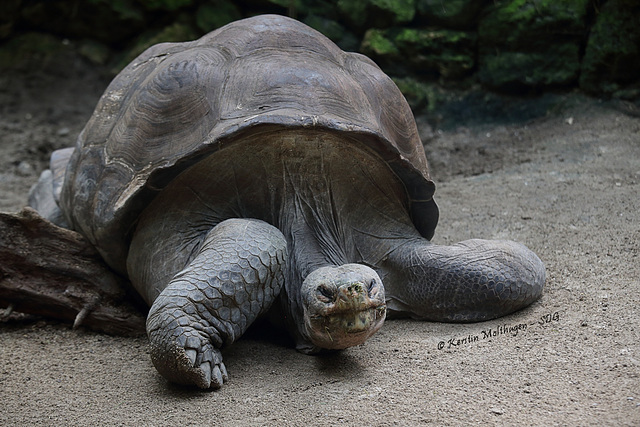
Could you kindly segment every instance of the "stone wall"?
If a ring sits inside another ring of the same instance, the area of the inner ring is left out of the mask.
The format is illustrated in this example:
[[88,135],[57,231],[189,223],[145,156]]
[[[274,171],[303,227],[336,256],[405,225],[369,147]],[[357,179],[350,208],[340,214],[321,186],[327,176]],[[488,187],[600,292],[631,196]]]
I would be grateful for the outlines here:
[[636,100],[640,99],[640,0],[258,0],[2,0],[0,7],[0,67],[19,61],[21,56],[52,50],[52,37],[78,44],[88,60],[109,65],[114,73],[148,46],[161,41],[179,41],[192,39],[234,20],[263,13],[277,13],[292,16],[321,31],[345,50],[362,52],[376,61],[397,83],[415,109],[433,107],[438,91],[445,89],[464,89],[480,85],[492,91],[513,94],[530,94],[549,90],[578,88],[591,95]]

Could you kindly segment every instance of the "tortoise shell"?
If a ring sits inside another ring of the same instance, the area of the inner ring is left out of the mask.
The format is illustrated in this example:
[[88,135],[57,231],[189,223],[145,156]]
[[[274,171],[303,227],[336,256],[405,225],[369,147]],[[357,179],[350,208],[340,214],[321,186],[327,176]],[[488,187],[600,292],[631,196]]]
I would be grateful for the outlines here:
[[79,136],[68,165],[59,203],[71,227],[85,235],[114,269],[123,272],[131,232],[141,211],[175,176],[197,161],[246,136],[270,128],[311,128],[343,133],[373,150],[385,161],[404,184],[407,192],[407,204],[417,228],[426,238],[431,238],[437,222],[437,208],[432,199],[435,187],[430,178],[427,161],[410,108],[394,83],[370,60],[361,54],[344,52],[322,34],[299,22],[282,16],[265,15],[231,23],[192,42],[158,44],[146,50],[116,76],[100,99],[92,116]]

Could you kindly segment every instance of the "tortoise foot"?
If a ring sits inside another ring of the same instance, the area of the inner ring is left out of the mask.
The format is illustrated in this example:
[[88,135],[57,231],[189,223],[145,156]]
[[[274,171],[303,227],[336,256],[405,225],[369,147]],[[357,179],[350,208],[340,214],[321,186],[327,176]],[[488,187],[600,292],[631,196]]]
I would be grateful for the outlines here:
[[[203,325],[204,321],[193,319],[175,310],[168,310],[152,310],[148,319],[147,326],[151,349],[151,359],[158,372],[171,382],[186,385],[194,385],[202,389],[219,389],[228,379],[227,373],[220,350],[214,345],[214,341],[218,341],[215,336],[210,335],[211,327]],[[176,313],[181,317],[175,317]]]

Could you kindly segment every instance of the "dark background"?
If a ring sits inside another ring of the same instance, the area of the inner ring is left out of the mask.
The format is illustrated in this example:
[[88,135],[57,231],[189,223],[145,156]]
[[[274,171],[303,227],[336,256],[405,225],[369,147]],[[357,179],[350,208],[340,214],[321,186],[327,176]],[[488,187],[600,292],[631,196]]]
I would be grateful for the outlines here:
[[455,110],[460,97],[477,96],[478,91],[529,97],[548,92],[579,90],[591,96],[620,99],[637,105],[640,98],[640,2],[632,0],[337,0],[3,0],[0,5],[0,69],[28,67],[35,57],[39,63],[59,54],[70,46],[80,51],[84,60],[104,66],[112,76],[147,47],[158,42],[191,40],[234,20],[265,13],[273,13],[291,16],[321,31],[345,50],[362,52],[372,58],[395,80],[414,110],[429,114],[446,107]]

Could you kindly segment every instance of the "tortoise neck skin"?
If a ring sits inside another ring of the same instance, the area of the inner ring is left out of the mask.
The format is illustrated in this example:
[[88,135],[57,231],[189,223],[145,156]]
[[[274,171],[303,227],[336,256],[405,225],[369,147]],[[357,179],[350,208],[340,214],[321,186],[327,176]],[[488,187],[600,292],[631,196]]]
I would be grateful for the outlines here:
[[[385,163],[375,154],[359,147],[356,142],[331,133],[306,130],[299,132],[292,130],[264,135],[256,135],[244,141],[236,142],[203,160],[181,174],[147,207],[141,216],[129,251],[128,272],[133,284],[150,305],[176,272],[184,268],[197,253],[204,237],[213,226],[228,218],[257,218],[274,225],[281,230],[287,240],[288,252],[285,287],[279,298],[279,307],[283,312],[287,328],[292,334],[299,350],[310,353],[325,348],[342,348],[361,343],[380,327],[384,318],[384,283],[394,276],[380,267],[389,254],[408,239],[421,237],[409,219],[404,187]],[[309,275],[318,269],[361,263],[362,271],[344,273],[344,277],[360,274],[361,279],[351,280],[366,289],[361,308],[333,308],[333,314],[348,313],[351,320],[341,320],[346,326],[361,322],[370,322],[372,333],[362,333],[360,341],[352,339],[356,334],[348,335],[347,345],[334,344],[338,334],[330,332],[328,337],[319,338],[304,321],[306,308],[313,315],[327,308],[305,306],[303,292],[316,294],[319,283],[308,285],[303,291],[303,284]],[[377,279],[376,291],[372,293],[368,286]],[[141,250],[143,245],[156,247],[155,251]],[[354,318],[353,312],[360,310],[362,315]]]

